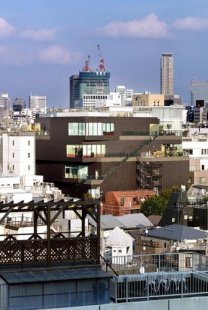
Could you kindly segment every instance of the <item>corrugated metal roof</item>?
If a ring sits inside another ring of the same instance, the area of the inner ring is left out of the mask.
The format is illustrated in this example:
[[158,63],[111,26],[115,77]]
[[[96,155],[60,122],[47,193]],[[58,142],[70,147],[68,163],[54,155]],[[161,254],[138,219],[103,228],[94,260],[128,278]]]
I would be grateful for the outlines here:
[[11,284],[29,283],[46,282],[50,282],[68,280],[77,280],[97,278],[109,278],[112,276],[100,268],[95,268],[89,267],[91,268],[64,269],[59,268],[50,270],[48,269],[38,270],[32,269],[34,270],[14,271],[1,271],[0,276],[6,283]]

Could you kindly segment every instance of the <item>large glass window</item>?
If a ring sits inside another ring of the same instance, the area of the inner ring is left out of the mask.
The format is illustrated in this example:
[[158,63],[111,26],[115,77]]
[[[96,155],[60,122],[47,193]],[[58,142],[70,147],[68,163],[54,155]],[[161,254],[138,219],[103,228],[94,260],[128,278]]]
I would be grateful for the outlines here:
[[66,165],[65,168],[65,178],[87,179],[88,177],[88,167],[86,166],[81,166],[77,165],[79,166],[71,165]]
[[68,126],[68,135],[71,136],[96,136],[109,135],[113,135],[114,133],[114,123],[100,123],[102,122],[96,123],[91,122],[89,123],[69,123]]
[[103,143],[102,145],[98,144],[99,145],[93,144],[87,144],[83,145],[67,145],[66,148],[66,157],[74,158],[79,157],[104,157],[106,153],[106,147]]
[[73,136],[78,136],[85,135],[85,123],[68,123],[68,135]]
[[78,157],[82,157],[83,149],[82,150],[82,145],[67,145],[66,148],[66,156],[69,157],[73,158]]
[[83,157],[104,157],[106,153],[106,149],[105,145],[83,145]]

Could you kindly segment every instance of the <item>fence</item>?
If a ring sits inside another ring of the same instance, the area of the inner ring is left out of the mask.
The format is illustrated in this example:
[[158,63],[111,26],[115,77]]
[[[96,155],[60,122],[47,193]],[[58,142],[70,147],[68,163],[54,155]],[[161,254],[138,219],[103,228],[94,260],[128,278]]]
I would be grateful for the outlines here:
[[110,281],[110,297],[112,301],[117,303],[120,302],[143,301],[146,300],[166,298],[177,298],[188,297],[197,295],[198,296],[208,295],[208,272],[201,272],[171,272],[151,273],[135,275],[130,275],[114,277]]
[[[191,252],[186,252],[182,253],[176,253],[154,254],[137,255],[127,256],[111,256],[105,257],[105,261],[101,259],[102,265],[108,271],[112,273],[112,270],[116,271],[116,273],[120,275],[131,274],[135,274],[153,272],[171,272],[178,271],[182,272],[185,271],[204,270],[208,269],[206,256],[197,253]],[[111,268],[107,268],[110,264]]]

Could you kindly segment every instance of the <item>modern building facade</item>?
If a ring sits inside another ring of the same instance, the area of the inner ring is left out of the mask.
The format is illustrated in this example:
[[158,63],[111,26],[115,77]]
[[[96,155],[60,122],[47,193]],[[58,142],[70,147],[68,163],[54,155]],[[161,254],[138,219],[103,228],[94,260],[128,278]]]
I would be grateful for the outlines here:
[[191,106],[196,106],[196,104],[197,100],[201,100],[205,102],[204,103],[205,106],[207,102],[208,104],[208,82],[206,81],[202,81],[192,80],[191,83]]
[[92,70],[89,63],[89,56],[85,63],[84,67],[82,69],[79,73],[79,75],[72,75],[70,78],[70,108],[78,107],[89,108],[85,101],[85,97],[91,95],[96,95],[97,97],[96,99],[100,99],[98,97],[108,95],[110,92],[109,82],[110,76],[110,72],[106,70],[103,57],[100,57],[98,68],[96,70]]
[[80,107],[79,106],[79,75],[72,75],[70,78],[70,100],[69,105],[71,109],[76,108]]
[[40,113],[46,113],[47,109],[47,97],[45,96],[38,96],[30,95],[29,98],[29,108],[35,112]]
[[5,175],[15,176],[30,175],[35,175],[35,137],[33,132],[25,134],[24,133],[4,134],[0,135],[0,157],[1,173]]
[[142,94],[137,94],[133,95],[132,104],[134,106],[142,106],[155,107],[164,106],[164,95],[162,94],[152,94],[148,92],[146,92]]
[[132,99],[134,91],[133,89],[129,89],[125,86],[121,85],[118,85],[115,90],[115,92],[117,92],[120,94],[121,98],[121,105],[124,106],[128,106],[132,105]]
[[[177,145],[181,143],[181,137],[171,135],[163,136],[152,139],[159,127],[159,120],[155,118],[121,117],[106,117],[99,116],[95,117],[83,116],[78,116],[77,112],[75,117],[64,117],[42,118],[38,120],[43,128],[51,134],[37,137],[36,144],[36,157],[37,173],[43,175],[45,180],[49,182],[52,181],[67,194],[78,197],[88,193],[94,197],[99,197],[103,195],[108,191],[127,190],[134,190],[139,189],[137,165],[137,161],[142,161],[144,155],[147,161],[147,155],[152,156],[159,162],[158,153],[154,153],[156,150],[161,151],[161,145],[168,146],[166,145]],[[189,163],[188,158],[178,157],[176,153],[177,169],[176,179],[171,177],[172,167],[169,176],[168,186],[179,184],[188,180],[188,171]],[[167,162],[165,169],[167,175],[175,155],[173,153],[171,162]],[[165,188],[166,184],[162,182],[161,190]],[[148,184],[148,187],[142,186],[142,188],[152,189]],[[173,180],[174,184],[170,182]]]
[[174,93],[174,64],[173,55],[170,53],[163,53],[161,58],[160,61],[160,93],[166,95],[173,95]]

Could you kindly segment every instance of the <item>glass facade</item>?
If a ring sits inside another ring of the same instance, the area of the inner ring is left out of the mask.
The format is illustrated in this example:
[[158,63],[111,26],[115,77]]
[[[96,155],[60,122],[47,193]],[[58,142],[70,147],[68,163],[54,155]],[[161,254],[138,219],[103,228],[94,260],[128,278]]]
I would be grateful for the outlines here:
[[95,122],[84,123],[78,122],[80,123],[69,123],[68,126],[68,135],[71,136],[94,136],[113,135],[114,133],[114,123],[100,123],[102,122],[94,123]]
[[66,145],[66,156],[69,158],[84,157],[82,158],[97,157],[105,157],[106,151],[106,146],[103,144],[87,144],[85,145]]
[[87,179],[88,175],[88,166],[83,166],[77,165],[79,166],[73,165],[66,165],[65,168],[65,178],[69,178],[82,179]]

